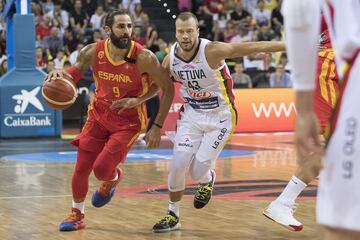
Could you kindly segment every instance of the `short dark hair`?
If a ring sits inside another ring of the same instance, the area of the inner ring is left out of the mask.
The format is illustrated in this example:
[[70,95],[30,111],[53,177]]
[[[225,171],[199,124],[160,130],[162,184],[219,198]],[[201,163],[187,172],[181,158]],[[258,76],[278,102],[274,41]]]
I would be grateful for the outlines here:
[[130,14],[127,10],[123,9],[119,9],[121,10],[117,10],[109,12],[105,17],[104,25],[107,26],[112,27],[114,23],[114,20],[115,16],[120,15],[127,15],[131,18]]
[[197,26],[199,26],[198,20],[196,16],[191,12],[185,11],[187,12],[182,12],[177,16],[176,20],[181,19],[179,20],[185,21],[191,18],[193,18],[195,21]]

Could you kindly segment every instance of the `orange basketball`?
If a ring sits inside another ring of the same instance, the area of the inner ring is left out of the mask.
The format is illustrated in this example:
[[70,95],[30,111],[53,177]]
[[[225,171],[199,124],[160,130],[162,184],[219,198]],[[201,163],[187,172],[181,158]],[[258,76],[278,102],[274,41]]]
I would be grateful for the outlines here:
[[76,86],[71,79],[70,76],[65,75],[62,79],[44,81],[42,89],[42,94],[43,98],[48,106],[55,109],[59,110],[63,110],[71,106],[75,101],[77,97],[77,90]]

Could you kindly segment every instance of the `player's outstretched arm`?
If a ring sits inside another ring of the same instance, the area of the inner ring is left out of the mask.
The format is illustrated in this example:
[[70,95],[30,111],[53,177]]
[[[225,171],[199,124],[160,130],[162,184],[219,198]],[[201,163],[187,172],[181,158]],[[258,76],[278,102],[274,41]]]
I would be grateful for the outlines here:
[[231,58],[235,58],[263,52],[273,52],[284,51],[286,50],[284,42],[276,41],[264,41],[254,42],[234,43],[230,43],[216,42],[210,42],[206,49],[206,55],[207,59],[219,62],[225,59]]
[[52,80],[60,79],[64,77],[65,74],[69,76],[74,81],[72,82],[76,83],[81,79],[84,70],[92,65],[94,54],[95,56],[96,44],[89,44],[80,50],[80,51],[75,64],[68,69],[67,71],[63,70],[54,70],[49,73],[45,79],[45,81]]
[[[174,97],[174,88],[173,84],[170,79],[169,72],[166,68],[161,65],[154,54],[145,48],[139,55],[137,63],[139,69],[141,73],[147,72],[153,81],[153,83],[160,87],[162,94],[160,102],[160,106],[159,111],[152,127],[147,135],[147,139],[148,147],[155,148],[159,146],[160,140],[160,130],[164,123],[166,117],[168,113]],[[169,62],[165,58],[164,62],[166,61]]]

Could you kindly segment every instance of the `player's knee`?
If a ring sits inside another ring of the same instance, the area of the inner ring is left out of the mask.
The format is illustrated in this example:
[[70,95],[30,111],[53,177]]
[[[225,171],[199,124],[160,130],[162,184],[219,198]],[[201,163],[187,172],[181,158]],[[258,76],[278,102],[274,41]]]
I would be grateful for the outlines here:
[[102,162],[98,162],[100,163],[95,163],[93,167],[94,174],[97,179],[103,181],[107,181],[113,178],[113,169],[110,169],[107,165]]
[[194,181],[200,181],[204,176],[204,175],[208,173],[208,172],[211,168],[211,160],[208,160],[200,162],[200,161],[196,159],[193,164],[190,168],[189,170],[191,177]]

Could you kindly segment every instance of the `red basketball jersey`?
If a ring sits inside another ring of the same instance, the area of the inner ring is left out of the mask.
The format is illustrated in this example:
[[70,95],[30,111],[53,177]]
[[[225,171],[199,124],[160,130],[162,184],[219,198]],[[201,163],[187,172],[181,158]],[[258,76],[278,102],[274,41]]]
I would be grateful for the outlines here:
[[135,63],[139,53],[143,47],[139,44],[131,40],[131,45],[125,59],[117,62],[111,58],[108,49],[108,39],[97,42],[96,48],[96,54],[93,65],[93,76],[96,88],[96,99],[102,101],[111,102],[122,98],[137,97],[145,94],[149,88],[149,81],[147,77],[141,75]]

